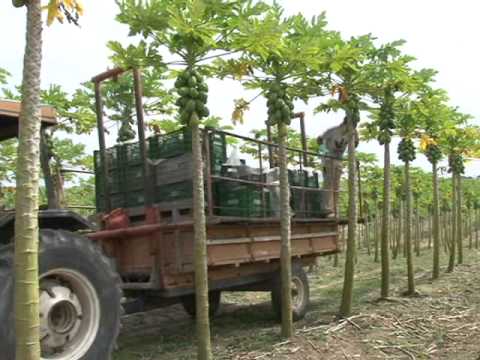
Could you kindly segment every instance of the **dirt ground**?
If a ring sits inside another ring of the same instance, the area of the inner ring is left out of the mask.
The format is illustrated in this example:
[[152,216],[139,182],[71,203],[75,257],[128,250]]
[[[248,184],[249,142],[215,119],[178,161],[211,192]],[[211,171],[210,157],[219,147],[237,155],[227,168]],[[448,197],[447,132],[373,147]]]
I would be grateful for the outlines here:
[[[343,275],[343,265],[335,268],[331,258],[322,259],[318,269],[309,274],[311,293],[311,308],[306,318],[295,324],[296,336],[290,341],[283,341],[279,334],[279,325],[275,322],[269,301],[269,295],[265,293],[223,293],[223,311],[212,323],[212,335],[214,358],[227,360],[282,359],[297,360],[320,359],[425,359],[480,360],[480,251],[465,249],[466,256],[464,265],[459,265],[453,274],[442,272],[440,279],[432,283],[430,270],[432,261],[431,251],[425,249],[420,257],[415,257],[416,283],[419,295],[415,297],[402,297],[405,284],[405,260],[402,256],[391,262],[392,298],[388,301],[378,302],[380,281],[379,264],[373,262],[373,257],[362,252],[358,257],[355,285],[353,316],[345,320],[335,321],[335,314],[339,305]],[[126,316],[123,320],[123,328],[115,360],[168,360],[195,359],[195,325],[179,305],[144,313]],[[445,254],[441,264],[446,265]],[[344,264],[341,257],[339,263]]]

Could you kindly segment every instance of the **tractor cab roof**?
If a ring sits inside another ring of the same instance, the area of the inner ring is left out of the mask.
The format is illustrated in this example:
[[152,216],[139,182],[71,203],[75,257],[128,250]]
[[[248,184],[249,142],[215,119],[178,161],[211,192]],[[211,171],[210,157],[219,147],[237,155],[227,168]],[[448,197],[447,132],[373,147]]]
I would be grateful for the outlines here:
[[[21,107],[21,103],[17,101],[5,100],[0,99],[0,141],[12,138],[18,136],[18,125]],[[41,106],[41,116],[42,126],[47,126],[45,127],[56,125],[56,113],[53,107],[47,106]]]

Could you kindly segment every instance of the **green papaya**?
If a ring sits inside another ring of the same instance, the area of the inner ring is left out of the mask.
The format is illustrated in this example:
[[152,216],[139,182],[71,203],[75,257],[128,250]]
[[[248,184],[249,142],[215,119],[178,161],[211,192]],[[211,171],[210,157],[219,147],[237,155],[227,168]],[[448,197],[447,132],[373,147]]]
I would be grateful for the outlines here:
[[203,83],[203,79],[201,75],[197,72],[194,72],[193,76],[194,76],[196,80],[198,85],[201,85],[199,84]]
[[179,97],[176,101],[175,103],[178,107],[182,108],[187,104],[185,103],[189,100],[187,98],[183,97]]
[[273,115],[270,115],[267,121],[266,122],[267,125],[272,126],[276,124],[276,121]]
[[177,77],[176,81],[175,81],[174,85],[176,89],[179,89],[186,86],[187,85],[184,79],[180,77]]
[[178,94],[182,97],[189,96],[190,92],[190,89],[187,87],[183,87],[177,90]]
[[203,118],[204,117],[208,117],[210,115],[210,111],[209,111],[208,107],[205,106],[205,105],[201,105],[203,106],[199,109],[199,116]]
[[278,95],[274,92],[270,92],[268,95],[267,99],[268,97],[268,101],[269,100],[273,102],[274,102],[278,99]]
[[206,83],[202,81],[202,82],[198,84],[198,87],[197,87],[199,91],[207,93],[209,89],[207,84]]
[[198,90],[196,88],[192,87],[189,90],[189,94],[190,98],[194,99],[198,98],[199,94]]
[[191,115],[193,113],[186,111],[182,111],[182,113],[180,115],[180,121],[185,124],[189,124],[190,123]]
[[188,85],[191,89],[192,88],[196,87],[197,83],[197,81],[195,77],[194,76],[190,76],[188,79]]
[[180,73],[178,77],[179,78],[184,82],[187,83],[189,78],[189,76],[188,71],[183,71],[185,72]]
[[26,4],[26,0],[12,0],[12,2],[13,6],[18,8],[24,6]]
[[198,99],[204,104],[206,104],[208,99],[208,94],[205,92],[200,92],[199,90]]
[[281,110],[286,106],[285,102],[281,99],[280,98],[276,100],[275,104],[275,108]]
[[283,116],[282,111],[277,109],[274,113],[273,115],[277,123],[278,122],[279,122],[283,120]]
[[188,100],[184,108],[184,110],[191,113],[191,112],[195,111],[196,107],[196,101],[192,99]]
[[282,88],[281,88],[280,84],[276,83],[275,83],[271,86],[271,90],[278,93]]

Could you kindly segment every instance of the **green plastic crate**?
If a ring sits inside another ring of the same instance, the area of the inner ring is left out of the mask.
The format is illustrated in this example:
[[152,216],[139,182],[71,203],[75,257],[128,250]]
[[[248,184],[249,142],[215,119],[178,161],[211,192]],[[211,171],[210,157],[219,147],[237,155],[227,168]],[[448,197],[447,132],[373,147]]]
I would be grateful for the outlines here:
[[192,136],[190,128],[185,127],[174,132],[162,135],[157,135],[153,136],[148,139],[148,145],[149,147],[148,152],[150,159],[158,159],[174,157],[191,151],[192,147]]
[[156,187],[155,194],[155,202],[168,202],[172,201],[188,199],[193,198],[193,184],[191,180],[170,184],[159,186]]
[[271,215],[270,204],[268,193],[265,193],[265,202],[262,207],[262,190],[258,187],[254,185],[237,183],[230,181],[222,181],[215,184],[216,213],[221,216],[248,217],[263,217],[264,215],[269,216]]
[[209,141],[210,146],[211,168],[211,172],[216,175],[221,173],[222,166],[227,160],[227,147],[226,138],[225,134],[219,133],[211,133]]
[[288,170],[289,185],[292,186],[300,186],[304,187],[305,186],[307,182],[308,172],[304,170]]

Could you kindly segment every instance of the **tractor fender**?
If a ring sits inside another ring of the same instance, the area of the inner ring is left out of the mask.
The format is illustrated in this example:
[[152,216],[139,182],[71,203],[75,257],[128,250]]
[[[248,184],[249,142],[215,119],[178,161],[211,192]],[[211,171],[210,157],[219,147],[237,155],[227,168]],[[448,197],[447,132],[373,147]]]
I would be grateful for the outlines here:
[[[62,209],[51,209],[47,210],[40,210],[38,215],[39,223],[39,228],[43,229],[66,230],[74,232],[80,230],[92,230],[96,227],[82,216],[70,210]],[[15,212],[8,212],[5,214],[0,216],[0,245],[4,245],[9,243],[13,240],[14,232]]]

